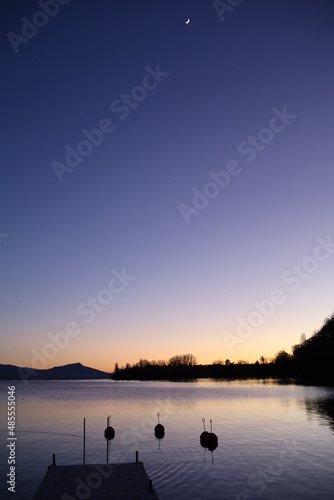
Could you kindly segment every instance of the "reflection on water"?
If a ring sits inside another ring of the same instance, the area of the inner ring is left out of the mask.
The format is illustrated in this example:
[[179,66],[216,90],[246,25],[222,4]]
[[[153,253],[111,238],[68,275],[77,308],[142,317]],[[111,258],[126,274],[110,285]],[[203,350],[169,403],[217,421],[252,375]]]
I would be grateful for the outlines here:
[[[55,452],[57,465],[78,464],[83,463],[83,418],[86,424],[85,463],[106,463],[106,451],[110,462],[135,462],[135,451],[139,450],[139,460],[144,462],[145,467],[161,500],[203,499],[303,499],[332,498],[334,457],[334,391],[327,388],[277,384],[272,381],[251,381],[229,382],[201,380],[191,383],[149,382],[69,381],[34,381],[25,386],[17,382],[17,487],[16,500],[30,499],[43,478]],[[1,442],[0,465],[1,478],[5,477],[8,468],[6,452],[6,404],[7,383],[0,382],[0,436]],[[104,433],[108,414],[116,434],[107,447]],[[200,438],[203,431],[217,435],[217,443],[210,443]],[[0,486],[0,499],[9,497],[3,480]]]
[[320,420],[324,424],[330,426],[334,432],[334,398],[319,398],[313,399],[307,398],[305,401],[306,412],[310,415],[316,415]]

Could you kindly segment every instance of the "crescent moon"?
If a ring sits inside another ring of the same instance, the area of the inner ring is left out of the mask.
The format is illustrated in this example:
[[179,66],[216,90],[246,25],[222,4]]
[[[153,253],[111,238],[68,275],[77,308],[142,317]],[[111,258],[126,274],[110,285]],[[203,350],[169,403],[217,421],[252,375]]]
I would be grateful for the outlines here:
[[185,24],[189,24],[190,22],[190,20],[189,17]]

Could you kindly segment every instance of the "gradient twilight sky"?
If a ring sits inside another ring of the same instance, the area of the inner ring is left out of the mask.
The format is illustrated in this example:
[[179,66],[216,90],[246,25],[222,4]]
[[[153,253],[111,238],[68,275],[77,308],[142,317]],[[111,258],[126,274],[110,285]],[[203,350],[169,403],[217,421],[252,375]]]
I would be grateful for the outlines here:
[[[166,360],[176,354],[193,353],[201,364],[220,359],[256,361],[260,356],[271,357],[283,347],[288,353],[303,332],[309,337],[333,311],[334,235],[333,158],[334,90],[334,3],[329,0],[234,0],[224,14],[208,0],[68,1],[44,3],[54,17],[43,14],[37,1],[7,0],[1,3],[2,117],[2,154],[0,239],[1,363],[42,368],[76,362],[107,371],[142,358]],[[72,168],[66,165],[67,145],[87,156],[67,158],[79,165]],[[267,317],[253,304],[280,296],[279,304],[267,305]],[[212,184],[211,171],[230,181],[220,186]],[[100,127],[104,130],[91,136],[92,146],[82,132]],[[53,164],[68,169],[57,176]],[[114,279],[121,271],[129,280]],[[37,30],[26,21],[39,23]]]

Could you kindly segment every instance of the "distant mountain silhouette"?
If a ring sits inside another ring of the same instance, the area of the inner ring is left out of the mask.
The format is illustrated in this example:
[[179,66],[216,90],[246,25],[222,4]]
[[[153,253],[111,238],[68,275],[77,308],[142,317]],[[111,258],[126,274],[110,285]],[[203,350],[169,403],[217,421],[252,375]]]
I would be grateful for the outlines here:
[[20,367],[13,365],[8,365],[0,364],[0,380],[15,380],[24,379],[32,380],[36,379],[41,380],[87,379],[105,379],[110,378],[111,374],[85,366],[80,363],[74,363],[62,366],[58,366],[48,369],[38,370],[25,367]]

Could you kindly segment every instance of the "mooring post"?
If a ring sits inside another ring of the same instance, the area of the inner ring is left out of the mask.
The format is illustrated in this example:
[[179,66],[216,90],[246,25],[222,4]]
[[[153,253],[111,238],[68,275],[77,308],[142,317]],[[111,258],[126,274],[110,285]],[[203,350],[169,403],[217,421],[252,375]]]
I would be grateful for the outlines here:
[[[107,437],[106,442],[107,440],[107,465],[108,463],[108,445],[109,441]],[[107,429],[110,424],[110,416],[108,416],[107,419]]]
[[55,460],[55,454],[53,454],[52,457],[53,457],[53,461],[52,465],[55,466],[56,465]]
[[152,481],[153,480],[149,479],[149,491],[152,492]]
[[85,465],[85,417],[83,420],[83,465]]
[[136,463],[138,463],[138,451],[136,451]]

